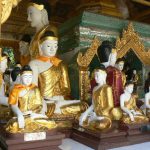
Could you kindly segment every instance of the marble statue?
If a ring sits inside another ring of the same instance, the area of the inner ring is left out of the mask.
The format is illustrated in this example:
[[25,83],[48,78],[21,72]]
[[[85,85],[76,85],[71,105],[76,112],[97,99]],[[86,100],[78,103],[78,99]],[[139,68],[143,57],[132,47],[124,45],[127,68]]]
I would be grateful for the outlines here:
[[37,86],[33,84],[32,83],[33,76],[31,68],[27,65],[23,67],[21,73],[21,82],[20,84],[16,84],[10,93],[8,102],[11,107],[12,110],[16,117],[14,117],[10,120],[9,121],[6,126],[6,131],[13,133],[22,132],[33,132],[56,128],[57,126],[55,122],[56,121],[47,120],[47,116],[42,112],[43,106],[43,100],[39,90]]
[[6,71],[7,67],[7,61],[8,63],[7,57],[4,53],[4,56],[3,53],[1,57],[0,55],[0,104],[6,106],[8,106],[8,98],[5,94],[6,92],[6,88],[5,83],[3,79],[3,73]]
[[50,22],[51,12],[51,8],[48,1],[46,0],[31,0],[29,4],[28,5],[27,11],[28,17],[28,21],[32,24],[30,25],[36,29],[36,32],[31,41],[29,49],[30,53],[31,59],[34,59],[39,56],[39,48],[38,43],[40,38],[46,30],[50,30],[54,32],[57,36],[57,28],[53,25]]
[[148,118],[144,115],[142,111],[137,107],[136,102],[136,96],[133,95],[132,92],[133,94],[134,85],[131,81],[127,82],[125,86],[124,92],[125,93],[121,94],[120,99],[120,106],[123,112],[123,114],[122,121],[126,124],[135,124],[148,122]]
[[112,110],[114,106],[113,100],[112,89],[109,85],[106,84],[106,78],[107,76],[105,68],[102,64],[100,68],[95,70],[94,72],[95,80],[97,84],[98,85],[94,87],[92,97],[92,105],[83,113],[82,114],[79,119],[79,125],[85,127],[83,128],[88,128],[94,130],[102,130],[110,128],[112,124],[112,121],[111,121],[113,117],[112,114]]
[[29,63],[30,59],[29,47],[30,43],[31,40],[30,35],[27,34],[23,35],[23,36],[20,41],[19,44],[20,58],[20,62],[21,66],[27,65]]

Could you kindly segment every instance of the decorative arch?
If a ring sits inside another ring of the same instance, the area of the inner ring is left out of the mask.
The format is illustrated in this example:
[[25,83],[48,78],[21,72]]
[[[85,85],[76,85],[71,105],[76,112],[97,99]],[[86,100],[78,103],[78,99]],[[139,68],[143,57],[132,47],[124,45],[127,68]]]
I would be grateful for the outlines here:
[[129,23],[129,24],[126,30],[123,30],[123,33],[121,38],[118,37],[117,39],[115,48],[117,52],[117,57],[120,58],[121,58],[126,55],[126,54],[131,48],[133,51],[139,59],[144,65],[146,65],[150,66],[150,52],[149,50],[146,52],[145,48],[142,42],[141,41],[139,36],[134,30],[132,23]]

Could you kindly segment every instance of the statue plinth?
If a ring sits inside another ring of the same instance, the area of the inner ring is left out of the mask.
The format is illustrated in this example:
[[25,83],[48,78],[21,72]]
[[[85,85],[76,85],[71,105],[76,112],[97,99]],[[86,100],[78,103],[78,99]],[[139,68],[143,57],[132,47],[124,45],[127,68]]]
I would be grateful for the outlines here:
[[[6,141],[5,141],[7,145],[9,150],[15,150],[26,149],[31,150],[29,149],[44,150],[48,150],[49,148],[54,149],[58,149],[58,146],[62,144],[62,139],[66,138],[65,137],[65,134],[62,133],[57,131],[55,128],[54,130],[50,130],[45,132],[40,131],[42,132],[29,133],[25,133],[9,134],[11,133],[4,134]],[[36,136],[38,135],[39,137]]]
[[70,137],[77,141],[90,147],[97,150],[104,150],[119,147],[136,144],[139,143],[148,142],[150,138],[150,133],[149,135],[148,131],[144,132],[141,131],[143,130],[139,130],[143,125],[147,125],[145,124],[142,124],[138,125],[132,125],[126,130],[114,129],[114,128],[107,131],[99,132],[101,131],[93,131],[81,128],[82,127],[76,126],[75,126]]

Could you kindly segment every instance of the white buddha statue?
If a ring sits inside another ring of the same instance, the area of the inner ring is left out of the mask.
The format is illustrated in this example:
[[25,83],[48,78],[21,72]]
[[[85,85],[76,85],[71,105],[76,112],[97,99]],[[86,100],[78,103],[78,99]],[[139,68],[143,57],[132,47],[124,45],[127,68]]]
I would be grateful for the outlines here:
[[5,84],[3,78],[3,73],[6,71],[7,67],[7,57],[5,54],[4,56],[0,56],[0,104],[6,106],[8,106],[8,96],[7,98],[5,94],[6,90]]
[[27,11],[28,17],[28,21],[32,24],[30,25],[36,29],[36,32],[30,44],[29,51],[30,51],[31,59],[33,59],[39,56],[39,50],[38,43],[40,38],[47,29],[52,31],[56,34],[57,34],[57,30],[54,25],[50,24],[51,10],[49,3],[47,0],[31,0],[29,4],[28,5]]
[[148,119],[141,110],[137,107],[136,102],[136,96],[131,93],[133,93],[134,85],[133,83],[129,81],[129,82],[126,83],[125,87],[124,92],[120,97],[120,106],[123,112],[123,114],[122,121],[126,124],[134,124],[132,123],[136,124],[148,122]]
[[24,66],[21,72],[21,82],[20,84],[16,84],[10,93],[9,98],[9,103],[11,107],[12,110],[17,117],[12,119],[7,123],[6,130],[12,133],[23,132],[31,132],[38,131],[46,129],[51,129],[56,127],[55,121],[48,121],[46,120],[47,116],[42,112],[43,106],[43,100],[41,96],[40,92],[37,86],[33,84],[32,85],[33,76],[32,71],[30,67],[26,65],[27,66]]
[[106,68],[102,65],[101,64],[100,69],[96,69],[94,72],[95,76],[95,80],[97,84],[98,85],[94,87],[92,97],[92,105],[83,113],[82,114],[79,119],[79,125],[84,127],[87,128],[95,130],[102,130],[110,128],[112,124],[112,121],[111,121],[113,117],[112,111],[114,107],[112,91],[112,88],[108,85],[106,83],[106,79],[107,75],[105,69]]
[[149,87],[149,93],[148,91],[145,95],[145,100],[146,114],[147,116],[150,120],[150,84]]

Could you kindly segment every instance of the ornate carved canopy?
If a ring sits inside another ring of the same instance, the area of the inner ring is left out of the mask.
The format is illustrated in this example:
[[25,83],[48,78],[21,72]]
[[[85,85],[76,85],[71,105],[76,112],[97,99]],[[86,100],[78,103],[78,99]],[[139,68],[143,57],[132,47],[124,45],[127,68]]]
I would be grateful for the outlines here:
[[116,49],[118,58],[120,58],[124,56],[128,51],[132,49],[133,51],[144,65],[149,65],[150,67],[150,50],[146,52],[145,48],[142,42],[141,41],[139,36],[134,30],[132,23],[129,23],[128,28],[127,26],[127,30],[123,30],[123,33],[122,38],[119,38],[118,36],[116,43]]

